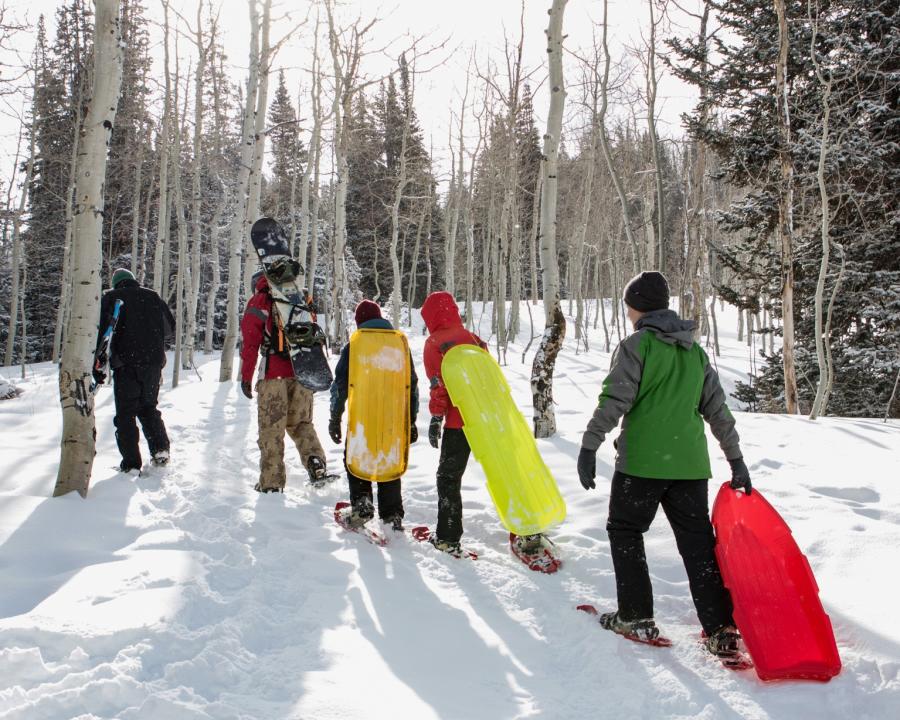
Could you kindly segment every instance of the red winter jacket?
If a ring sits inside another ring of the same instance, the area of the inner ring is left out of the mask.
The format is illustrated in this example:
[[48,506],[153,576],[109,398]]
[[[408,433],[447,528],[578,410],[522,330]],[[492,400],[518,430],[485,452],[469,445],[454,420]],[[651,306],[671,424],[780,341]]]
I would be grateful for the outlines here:
[[[242,336],[241,357],[242,361],[241,378],[244,382],[252,381],[260,348],[266,335],[272,335],[272,319],[273,307],[267,279],[262,275],[257,282],[254,295],[249,299],[240,327]],[[264,379],[285,378],[294,377],[294,372],[290,359],[274,354],[263,359]]]
[[464,329],[454,297],[446,292],[435,292],[428,296],[421,309],[421,314],[430,334],[426,341],[424,349],[424,366],[431,385],[429,407],[432,416],[445,416],[445,428],[458,429],[463,428],[463,421],[459,411],[452,403],[441,378],[440,368],[444,354],[455,345],[472,344],[487,350],[487,346],[478,336]]

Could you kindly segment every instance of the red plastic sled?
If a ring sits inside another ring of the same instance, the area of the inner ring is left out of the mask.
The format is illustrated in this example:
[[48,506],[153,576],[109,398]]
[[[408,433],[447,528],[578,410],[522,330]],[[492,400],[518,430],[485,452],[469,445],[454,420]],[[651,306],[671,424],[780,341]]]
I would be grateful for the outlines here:
[[715,551],[725,584],[730,591],[734,605],[734,618],[760,678],[765,681],[791,679],[827,681],[841,672],[841,664],[831,623],[821,604],[818,587],[806,557],[800,552],[787,524],[755,488],[749,496],[732,489],[726,481],[720,488],[713,507],[712,520],[717,539]]

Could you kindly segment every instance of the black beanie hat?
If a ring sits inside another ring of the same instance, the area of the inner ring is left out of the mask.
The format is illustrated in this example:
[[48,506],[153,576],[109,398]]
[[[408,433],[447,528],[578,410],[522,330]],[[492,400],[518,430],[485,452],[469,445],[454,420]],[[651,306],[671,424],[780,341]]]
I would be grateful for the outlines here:
[[627,284],[623,296],[625,303],[630,307],[640,312],[648,312],[667,308],[669,301],[669,285],[664,275],[656,271],[645,271],[636,276]]

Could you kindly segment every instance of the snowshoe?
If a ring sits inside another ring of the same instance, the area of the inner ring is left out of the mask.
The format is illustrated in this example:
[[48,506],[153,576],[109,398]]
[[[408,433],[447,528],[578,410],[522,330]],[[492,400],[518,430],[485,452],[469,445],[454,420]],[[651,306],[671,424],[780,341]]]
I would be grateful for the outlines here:
[[718,659],[727,669],[740,670],[753,668],[752,658],[741,648],[741,636],[734,626],[725,626],[709,636],[702,634],[701,639],[706,650]]
[[343,501],[336,504],[334,510],[334,517],[337,524],[349,532],[353,532],[362,536],[370,542],[378,546],[383,547],[387,545],[388,541],[386,537],[365,526],[370,518],[363,515],[358,512],[351,509],[350,503]]
[[541,534],[520,536],[510,532],[510,548],[513,554],[521,560],[529,569],[550,574],[554,573],[561,567],[562,562],[552,551],[553,542]]
[[413,538],[421,542],[428,542],[437,549],[454,557],[459,558],[466,557],[474,560],[478,557],[476,553],[467,550],[463,550],[460,543],[453,543],[441,540],[437,538],[427,526],[417,526],[412,529],[411,532]]
[[576,609],[597,617],[599,624],[605,629],[610,630],[633,642],[651,645],[657,647],[669,647],[673,644],[670,639],[660,635],[659,630],[652,618],[632,621],[625,621],[620,619],[617,612],[599,613],[593,605],[579,605]]

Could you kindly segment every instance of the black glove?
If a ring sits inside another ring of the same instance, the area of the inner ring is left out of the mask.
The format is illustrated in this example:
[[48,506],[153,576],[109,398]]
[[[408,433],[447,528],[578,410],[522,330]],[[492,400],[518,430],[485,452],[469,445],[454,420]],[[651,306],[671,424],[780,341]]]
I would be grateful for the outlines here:
[[416,442],[418,438],[418,432],[417,428],[415,424],[411,424],[410,431],[410,445]]
[[428,433],[430,445],[434,448],[439,448],[440,444],[442,426],[443,418],[440,416],[432,416],[429,426],[429,433]]
[[105,383],[106,377],[105,373],[100,370],[96,368],[92,370],[92,376],[94,380],[97,385],[101,385]]
[[241,385],[241,390],[245,397],[252,400],[253,396],[252,391],[252,385],[250,381],[242,381],[240,387]]
[[732,473],[732,478],[730,483],[730,487],[735,490],[739,489],[743,489],[747,495],[751,495],[752,487],[749,471],[742,457],[728,461],[731,467]]
[[328,431],[330,437],[334,443],[339,444],[342,440],[341,416],[332,415],[329,420]]
[[580,481],[585,490],[594,489],[596,486],[594,479],[596,475],[596,450],[590,450],[582,447],[579,453],[577,464],[577,468]]

